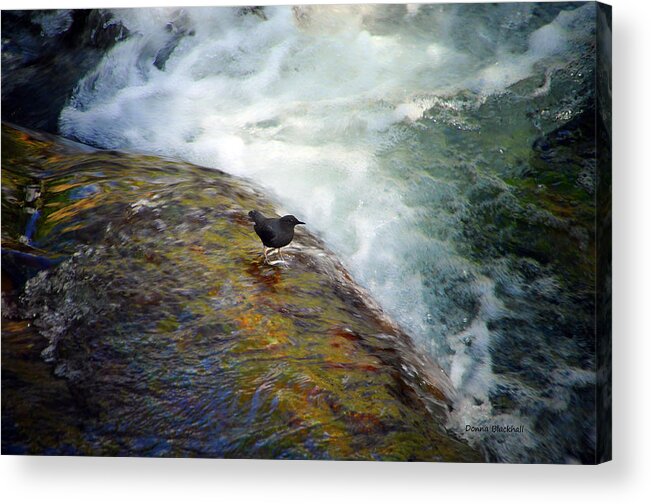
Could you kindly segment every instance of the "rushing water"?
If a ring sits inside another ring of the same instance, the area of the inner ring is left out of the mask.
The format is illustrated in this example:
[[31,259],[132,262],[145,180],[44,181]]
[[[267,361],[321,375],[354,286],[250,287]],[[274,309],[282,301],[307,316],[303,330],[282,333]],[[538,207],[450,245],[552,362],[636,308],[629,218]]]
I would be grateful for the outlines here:
[[[114,19],[128,28],[130,35],[107,53],[97,68],[80,81],[59,122],[62,134],[92,145],[159,153],[252,179],[275,195],[283,210],[296,215],[324,238],[362,285],[366,286],[389,314],[413,335],[421,349],[432,354],[449,373],[460,394],[449,426],[482,446],[490,459],[506,461],[590,461],[594,448],[593,401],[594,372],[589,269],[576,254],[591,255],[589,218],[577,218],[593,191],[594,165],[589,155],[563,152],[569,171],[562,179],[531,175],[542,161],[558,162],[559,153],[540,139],[590,110],[594,75],[594,5],[482,4],[476,5],[276,7],[249,12],[231,8],[117,10]],[[466,426],[524,425],[520,436],[465,433]]]

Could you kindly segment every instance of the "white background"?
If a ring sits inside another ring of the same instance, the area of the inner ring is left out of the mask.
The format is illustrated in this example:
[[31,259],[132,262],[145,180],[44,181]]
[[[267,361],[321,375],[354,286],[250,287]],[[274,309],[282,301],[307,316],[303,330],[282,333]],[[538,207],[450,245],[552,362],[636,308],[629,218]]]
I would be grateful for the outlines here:
[[[0,492],[5,502],[64,502],[68,503],[163,502],[366,503],[510,503],[651,503],[651,439],[650,389],[651,347],[649,279],[651,196],[651,147],[649,98],[651,79],[649,75],[651,40],[651,3],[641,0],[613,0],[614,115],[614,158],[613,167],[614,239],[614,461],[601,466],[543,466],[333,462],[182,460],[0,456]],[[240,1],[180,0],[87,1],[73,0],[32,1],[0,0],[2,8],[26,8],[246,4]],[[260,0],[264,4],[289,2]]]

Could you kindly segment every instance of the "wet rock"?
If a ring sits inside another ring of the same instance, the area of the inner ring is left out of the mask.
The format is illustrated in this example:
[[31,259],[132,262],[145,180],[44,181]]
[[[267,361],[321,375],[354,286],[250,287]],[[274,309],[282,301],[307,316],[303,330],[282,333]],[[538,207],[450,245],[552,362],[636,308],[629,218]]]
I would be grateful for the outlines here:
[[[45,256],[61,260],[24,282],[18,310],[22,318],[35,326],[41,338],[41,360],[49,361],[51,380],[64,380],[72,394],[79,429],[64,436],[65,447],[47,437],[64,427],[48,425],[46,432],[22,431],[20,398],[3,389],[3,410],[14,414],[16,431],[3,431],[3,437],[41,439],[22,452],[41,453],[45,444],[52,453],[165,456],[478,461],[482,456],[444,429],[454,389],[438,366],[416,351],[410,339],[351,278],[337,258],[308,230],[300,231],[287,251],[287,267],[266,265],[246,214],[253,207],[272,216],[274,207],[255,187],[215,170],[125,153],[75,150],[69,143],[63,152],[53,137],[3,127],[3,186],[20,188],[23,181],[40,183],[43,213],[38,221],[32,246]],[[3,222],[3,249],[14,247],[19,229]],[[57,418],[56,403],[44,408],[51,417]],[[3,196],[3,210],[11,206]],[[21,173],[29,166],[29,178]],[[93,191],[78,190],[92,185]]]
[[166,25],[166,30],[169,35],[168,39],[164,46],[157,52],[153,64],[160,70],[164,70],[167,61],[182,39],[186,36],[195,36],[194,30],[190,28],[190,21],[185,10],[181,9],[173,14],[172,19]]
[[242,7],[238,9],[238,15],[242,16],[249,15],[254,15],[266,21],[268,19],[266,15],[264,6],[250,6],[248,7]]
[[2,119],[28,127],[56,133],[59,113],[70,96],[76,83],[97,64],[105,52],[114,44],[128,35],[128,30],[119,23],[113,22],[111,13],[107,10],[64,10],[2,11]]

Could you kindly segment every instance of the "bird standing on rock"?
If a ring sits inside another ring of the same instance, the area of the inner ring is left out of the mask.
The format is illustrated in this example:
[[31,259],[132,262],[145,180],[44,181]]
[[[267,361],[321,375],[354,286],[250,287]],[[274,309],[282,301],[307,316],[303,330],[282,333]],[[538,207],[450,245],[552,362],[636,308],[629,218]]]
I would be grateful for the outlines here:
[[267,248],[273,249],[277,250],[281,260],[284,260],[280,249],[288,244],[293,240],[294,234],[294,226],[301,224],[305,224],[292,215],[288,215],[278,218],[267,218],[260,212],[256,210],[252,210],[248,214],[251,219],[255,224],[254,229],[257,234],[260,238],[263,244],[263,251],[266,262],[268,259],[267,252]]

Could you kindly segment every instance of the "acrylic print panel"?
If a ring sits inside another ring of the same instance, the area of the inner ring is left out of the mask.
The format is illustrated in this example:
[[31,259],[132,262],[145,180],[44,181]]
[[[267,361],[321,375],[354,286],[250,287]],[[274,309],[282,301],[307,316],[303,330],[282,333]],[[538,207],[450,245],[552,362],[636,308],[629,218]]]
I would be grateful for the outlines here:
[[610,459],[610,8],[594,2],[105,9],[2,12],[2,454],[595,464]]

